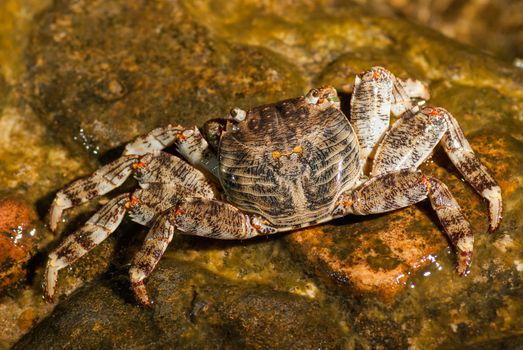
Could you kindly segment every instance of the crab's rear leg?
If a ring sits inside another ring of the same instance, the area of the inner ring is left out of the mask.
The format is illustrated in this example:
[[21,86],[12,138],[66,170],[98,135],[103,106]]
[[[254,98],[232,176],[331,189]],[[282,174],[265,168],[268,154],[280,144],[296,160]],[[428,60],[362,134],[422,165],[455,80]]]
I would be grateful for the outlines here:
[[471,186],[483,197],[489,201],[489,230],[492,231],[496,230],[500,223],[502,218],[502,200],[501,189],[494,178],[490,174],[486,168],[475,154],[466,139],[459,125],[453,116],[443,109],[446,119],[448,128],[441,141],[444,149],[451,161]]
[[84,226],[74,233],[68,236],[49,256],[44,277],[44,291],[46,298],[51,301],[55,293],[55,287],[59,270],[73,263],[98,245],[110,235],[120,224],[125,215],[131,199],[129,193],[125,193],[111,200],[86,222]]
[[442,108],[437,108],[426,106],[420,110],[414,109],[404,114],[385,135],[377,149],[372,168],[371,176],[377,176],[389,172],[405,169],[417,168],[432,152],[435,146],[440,142],[451,160],[459,171],[478,193],[489,201],[490,231],[498,227],[502,213],[502,201],[500,188],[476,155],[465,138],[457,122],[449,112]]
[[410,79],[404,80],[397,78],[389,71],[381,67],[374,67],[369,70],[357,76],[355,82],[354,88],[351,99],[351,106],[350,119],[357,135],[360,147],[360,158],[364,161],[369,157],[375,146],[389,126],[390,116],[391,111],[397,116],[416,106],[414,99],[422,99],[426,100],[430,97],[426,86],[419,81]]
[[273,233],[277,231],[261,218],[243,213],[235,207],[229,204],[213,199],[192,197],[182,201],[178,206],[172,208],[159,217],[149,232],[142,247],[133,260],[130,270],[130,277],[133,290],[138,301],[144,305],[150,305],[151,301],[145,288],[144,281],[150,274],[162,256],[176,231],[185,234],[227,240],[239,240]]
[[437,179],[425,176],[419,171],[402,170],[397,172],[389,173],[372,178],[355,190],[346,192],[341,195],[333,216],[342,216],[348,214],[364,215],[382,213],[406,207],[421,201],[428,197],[438,217],[441,224],[458,256],[458,263],[457,270],[459,274],[463,275],[468,273],[471,262],[474,238],[469,223],[463,215],[459,206],[446,186]]

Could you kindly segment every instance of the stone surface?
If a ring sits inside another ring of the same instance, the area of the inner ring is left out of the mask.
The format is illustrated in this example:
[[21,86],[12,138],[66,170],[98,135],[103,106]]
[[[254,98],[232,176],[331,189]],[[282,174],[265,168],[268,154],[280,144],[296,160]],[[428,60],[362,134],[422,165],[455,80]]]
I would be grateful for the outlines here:
[[[228,43],[212,36],[207,29],[188,16],[177,2],[162,1],[153,3],[143,1],[123,2],[102,1],[70,3],[66,1],[57,1],[53,9],[39,23],[30,45],[30,64],[35,66],[30,72],[29,102],[47,124],[54,128],[57,136],[70,145],[83,144],[84,148],[95,154],[114,148],[155,127],[175,121],[183,125],[201,124],[208,119],[222,117],[233,105],[245,106],[292,96],[303,92],[303,80],[293,65],[282,59],[275,53],[259,48]],[[95,26],[100,30],[91,30]]]
[[[52,316],[42,322],[31,335],[22,339],[13,349],[98,348],[126,349],[136,347],[174,348],[179,349],[314,349],[338,349],[348,345],[344,335],[349,329],[339,324],[339,312],[322,303],[286,292],[276,292],[270,288],[253,285],[238,286],[197,267],[192,263],[175,262],[166,260],[161,262],[149,284],[155,292],[151,296],[157,301],[152,309],[146,310],[135,306],[126,281],[113,280],[80,290],[66,301],[58,306]],[[73,341],[81,335],[81,342]],[[90,305],[89,310],[85,309],[85,305]],[[38,343],[34,343],[33,339],[39,339]]]
[[418,22],[440,31],[456,40],[468,43],[506,58],[511,59],[523,56],[523,33],[520,25],[523,20],[523,4],[517,0],[499,0],[482,1],[470,0],[466,1],[458,0],[440,1],[436,2],[397,0],[375,0],[373,5],[377,8],[384,7],[391,11],[399,13]]
[[333,280],[355,293],[369,293],[390,301],[404,288],[411,274],[428,265],[431,261],[447,244],[445,238],[437,226],[425,219],[425,213],[412,207],[399,212],[381,216],[368,220],[364,219],[357,222],[352,218],[332,224],[306,229],[288,236],[289,241],[293,250],[305,256],[313,268],[328,281]]
[[[131,346],[175,348],[402,348],[423,349],[510,345],[519,338],[522,321],[523,221],[522,183],[523,165],[523,72],[427,29],[388,17],[381,17],[354,2],[323,1],[143,1],[56,1],[44,11],[31,27],[30,42],[23,59],[8,59],[0,84],[4,144],[0,144],[0,183],[26,199],[43,219],[53,193],[69,181],[93,171],[98,160],[104,163],[115,157],[127,141],[151,128],[170,122],[192,125],[221,116],[233,106],[247,107],[298,95],[315,85],[332,84],[343,94],[345,113],[355,74],[377,63],[400,75],[421,79],[430,85],[434,103],[448,108],[460,122],[472,146],[501,184],[505,200],[506,214],[499,232],[487,235],[486,205],[461,178],[440,149],[422,169],[446,182],[471,221],[476,236],[475,253],[471,276],[461,279],[454,272],[455,259],[428,204],[424,204],[386,215],[341,219],[319,227],[289,234],[243,242],[224,242],[177,236],[146,285],[156,303],[151,310],[137,307],[129,291],[127,265],[143,239],[145,230],[127,223],[99,247],[58,276],[61,301],[51,315],[34,327],[14,348],[127,348]],[[42,260],[31,283],[19,297],[0,300],[2,329],[13,330],[0,345],[7,347],[52,308],[41,303]],[[107,197],[68,213],[63,235],[76,230]]]
[[17,284],[22,280],[27,277],[26,265],[30,258],[36,253],[38,243],[41,239],[40,228],[37,229],[37,215],[25,202],[19,199],[4,197],[0,197],[0,293],[2,293],[6,288]]

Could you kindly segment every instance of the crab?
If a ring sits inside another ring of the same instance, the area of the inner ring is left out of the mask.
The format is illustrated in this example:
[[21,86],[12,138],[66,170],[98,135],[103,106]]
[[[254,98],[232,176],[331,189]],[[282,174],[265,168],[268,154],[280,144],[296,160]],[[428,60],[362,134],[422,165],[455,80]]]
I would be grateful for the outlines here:
[[[303,96],[245,110],[234,108],[225,118],[209,120],[201,129],[170,125],[155,129],[127,144],[122,156],[85,178],[76,181],[57,193],[49,212],[49,228],[54,231],[62,220],[63,211],[110,192],[133,175],[140,189],[114,197],[89,219],[85,225],[69,236],[49,255],[44,278],[44,292],[48,300],[53,300],[59,270],[73,263],[97,246],[117,228],[127,213],[134,222],[150,227],[142,247],[132,261],[129,272],[132,289],[139,304],[152,305],[144,284],[176,233],[228,240],[240,240],[292,230],[322,223],[350,214],[363,215],[388,212],[409,206],[428,198],[457,256],[457,273],[467,275],[471,265],[474,237],[469,223],[446,185],[439,180],[417,170],[439,143],[464,178],[489,204],[489,228],[492,232],[499,226],[502,215],[502,200],[500,187],[474,153],[454,117],[444,108],[428,106],[425,102],[431,96],[422,81],[398,78],[383,67],[374,67],[356,76],[350,103],[350,120],[341,111],[336,89],[328,86],[313,89]],[[173,145],[177,155],[161,151]],[[389,127],[391,113],[399,118]]]

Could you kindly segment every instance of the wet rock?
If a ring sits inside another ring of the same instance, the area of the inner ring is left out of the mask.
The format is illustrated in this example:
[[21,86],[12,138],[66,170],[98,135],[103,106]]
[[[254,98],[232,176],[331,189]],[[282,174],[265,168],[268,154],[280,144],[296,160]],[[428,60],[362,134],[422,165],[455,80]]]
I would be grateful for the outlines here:
[[37,216],[33,209],[26,203],[22,200],[14,198],[4,197],[0,197],[0,293],[24,280],[27,275],[26,265],[30,258],[36,253],[39,241],[42,239],[37,222]]
[[208,119],[221,117],[234,106],[245,107],[296,95],[302,92],[304,83],[300,73],[289,63],[271,51],[227,43],[217,38],[186,14],[177,2],[161,1],[153,4],[142,1],[130,3],[123,1],[74,2],[58,1],[39,23],[29,49],[32,64],[28,100],[42,118],[56,131],[56,135],[70,145],[81,145],[91,153],[97,154],[122,145],[138,135],[162,125],[177,123],[187,126],[200,125]]
[[423,221],[424,213],[414,207],[402,211],[377,217],[370,220],[362,219],[354,223],[352,219],[341,220],[337,223],[303,230],[286,237],[293,251],[304,256],[313,269],[328,281],[336,281],[338,285],[358,294],[365,293],[376,295],[390,302],[404,288],[410,276],[420,269],[428,265],[446,244],[445,238],[438,228],[431,224],[429,220]]
[[194,349],[296,349],[337,349],[347,345],[343,335],[348,332],[348,327],[340,325],[340,313],[321,302],[260,286],[238,285],[198,268],[193,264],[163,260],[148,284],[155,302],[152,308],[145,310],[134,305],[127,281],[118,279],[84,288],[59,305],[52,316],[42,322],[12,349],[25,349],[92,348],[109,347],[115,349],[123,349],[140,346],[183,349],[189,348]]
[[10,296],[4,296],[0,298],[0,349],[9,349],[22,335],[26,333],[40,320],[49,314],[54,306],[44,302],[40,292],[32,288],[26,288],[17,292],[16,297]]

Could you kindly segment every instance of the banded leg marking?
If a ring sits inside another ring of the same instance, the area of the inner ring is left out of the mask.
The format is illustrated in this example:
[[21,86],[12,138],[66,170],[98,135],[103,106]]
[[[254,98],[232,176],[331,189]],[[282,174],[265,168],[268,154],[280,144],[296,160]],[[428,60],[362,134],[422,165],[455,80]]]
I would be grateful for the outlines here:
[[429,156],[444,134],[447,129],[447,124],[444,116],[440,110],[429,107],[425,107],[418,111],[414,108],[413,113],[408,112],[395,122],[391,128],[385,135],[377,148],[372,167],[371,176],[378,176],[378,175],[403,169],[418,168],[421,163]]
[[218,174],[218,161],[214,153],[210,148],[207,142],[203,137],[197,127],[190,129],[184,128],[178,125],[169,125],[155,129],[148,133],[137,138],[126,146],[123,154],[127,154],[143,155],[149,153],[154,153],[171,145],[175,144],[178,152],[194,166],[199,166],[207,170],[216,177]]
[[183,137],[177,144],[177,149],[179,153],[193,165],[207,170],[218,179],[219,177],[219,165],[218,160],[215,154],[211,149],[208,143],[202,135],[197,127],[192,128],[194,129],[188,129],[183,132]]
[[360,146],[360,158],[365,161],[369,156],[384,133],[388,129],[390,120],[390,113],[392,112],[396,115],[400,115],[418,105],[413,100],[413,98],[426,99],[430,97],[427,87],[419,81],[410,79],[404,80],[398,79],[389,71],[381,67],[373,67],[368,71],[356,76],[354,88],[351,100],[351,123],[354,128],[357,135]]
[[491,176],[487,169],[475,154],[465,137],[459,125],[453,116],[448,111],[441,109],[445,114],[447,122],[448,128],[441,141],[445,151],[454,165],[472,187],[484,198],[488,200],[489,204],[489,229],[491,232],[497,229],[501,221],[503,208],[501,190],[495,179]]
[[168,210],[158,218],[149,232],[141,249],[134,258],[130,272],[130,277],[133,290],[138,301],[143,305],[150,306],[151,302],[146,290],[144,281],[151,273],[164,253],[173,236],[175,231],[185,234],[227,240],[247,239],[255,236],[268,234],[276,232],[276,229],[270,226],[261,218],[244,214],[239,210],[231,205],[217,200],[193,197],[183,201],[178,205]]
[[452,162],[471,186],[483,197],[489,201],[489,230],[493,231],[498,227],[502,217],[502,197],[500,187],[473,151],[454,117],[446,110],[442,108],[427,107],[422,108],[418,113],[412,114],[406,113],[399,119],[385,135],[377,149],[372,169],[371,176],[375,176],[403,169],[416,169],[431,153],[439,141]]
[[146,236],[143,246],[133,259],[129,272],[132,288],[136,298],[142,305],[150,306],[152,303],[147,293],[144,283],[145,278],[147,278],[160,260],[172,239],[174,234],[174,226],[169,220],[169,215],[162,215],[154,224]]
[[239,209],[227,203],[211,199],[193,197],[181,202],[177,209],[173,213],[172,221],[180,232],[184,234],[193,235],[225,240],[239,240],[251,238],[260,235],[264,235],[276,232],[276,229],[272,227],[264,220],[257,216],[253,216],[242,213]]
[[348,214],[366,215],[386,212],[406,207],[429,198],[442,226],[458,256],[457,272],[461,275],[466,275],[469,270],[472,256],[474,237],[469,223],[463,215],[459,206],[446,186],[440,181],[434,178],[424,176],[420,171],[401,170],[397,172],[388,173],[371,179],[355,190],[343,193],[332,216],[342,216]]
[[372,69],[357,76],[355,82],[351,100],[351,110],[350,117],[351,123],[357,135],[360,147],[360,158],[364,163],[371,153],[375,145],[389,126],[391,106],[393,98],[392,92],[393,84],[392,74],[380,67],[373,67]]
[[164,152],[154,152],[142,156],[132,155],[123,156],[115,161],[101,168],[88,177],[78,180],[57,193],[50,211],[49,227],[54,231],[61,219],[63,211],[86,202],[96,197],[107,193],[120,185],[133,173],[135,178],[139,181],[141,187],[146,188],[152,183],[162,183],[177,189],[181,195],[188,192],[193,196],[200,196],[206,198],[214,198],[216,189],[205,177],[203,173],[175,156]]
[[138,156],[134,155],[123,156],[112,162],[102,167],[89,176],[78,180],[57,193],[50,210],[49,221],[49,226],[52,231],[56,230],[58,224],[61,220],[63,211],[74,206],[77,206],[90,200],[96,197],[107,193],[119,186],[131,175],[132,171],[131,165],[138,161]]
[[128,155],[132,154],[137,155],[142,155],[163,149],[169,146],[182,137],[181,135],[185,129],[179,125],[172,125],[170,124],[166,126],[154,129],[146,134],[138,137],[133,141],[127,144],[124,151],[124,155]]
[[87,221],[84,226],[66,238],[54,251],[50,253],[44,276],[44,292],[47,299],[52,300],[55,293],[55,288],[59,270],[70,265],[96,247],[112,233],[120,224],[127,210],[130,199],[129,193],[125,193],[111,200]]
[[140,158],[140,162],[134,167],[134,176],[142,188],[147,188],[153,183],[160,183],[173,187],[182,188],[187,192],[193,193],[191,196],[198,196],[206,198],[214,198],[216,191],[214,186],[205,176],[202,172],[175,156],[164,152],[156,152],[147,154]]

